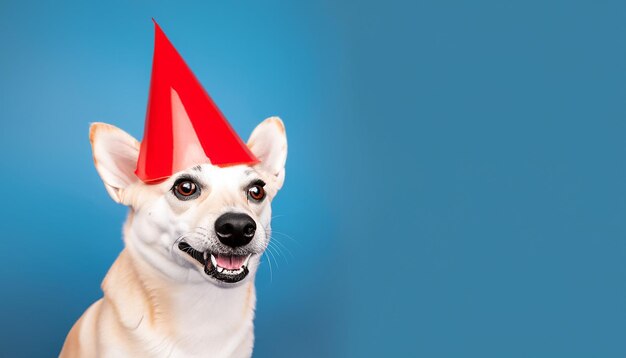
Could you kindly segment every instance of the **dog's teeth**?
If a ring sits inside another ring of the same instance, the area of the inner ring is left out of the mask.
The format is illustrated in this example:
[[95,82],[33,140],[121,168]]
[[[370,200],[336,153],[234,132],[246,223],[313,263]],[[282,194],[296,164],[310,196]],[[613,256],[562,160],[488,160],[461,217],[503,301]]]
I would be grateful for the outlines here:
[[220,273],[222,273],[224,270],[225,269],[219,266],[216,266],[217,271]]
[[245,260],[243,264],[240,269],[241,271],[244,267],[248,267],[247,266],[252,254],[249,254]]
[[242,268],[233,270],[227,269],[224,270],[224,271],[226,274],[235,275],[240,273],[244,271],[243,270]]
[[212,253],[210,256],[211,262],[213,266],[213,267],[217,267],[216,259],[214,255]]
[[208,252],[205,251],[203,254],[203,255],[205,262],[207,261],[208,257]]

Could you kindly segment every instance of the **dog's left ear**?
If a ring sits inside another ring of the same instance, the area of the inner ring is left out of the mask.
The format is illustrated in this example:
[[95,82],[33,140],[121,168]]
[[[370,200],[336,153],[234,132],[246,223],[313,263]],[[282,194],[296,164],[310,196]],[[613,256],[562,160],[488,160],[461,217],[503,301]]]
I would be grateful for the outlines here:
[[114,126],[104,123],[92,123],[90,129],[90,140],[92,147],[94,163],[99,174],[104,183],[106,190],[116,203],[123,203],[123,190],[138,180],[134,172],[136,168],[140,144],[136,139],[124,131]]
[[270,117],[259,124],[254,130],[248,140],[247,145],[253,153],[261,162],[254,167],[272,176],[275,180],[275,184],[276,190],[280,189],[284,183],[285,171],[285,165],[287,154],[287,142],[285,128],[283,123],[279,117]]

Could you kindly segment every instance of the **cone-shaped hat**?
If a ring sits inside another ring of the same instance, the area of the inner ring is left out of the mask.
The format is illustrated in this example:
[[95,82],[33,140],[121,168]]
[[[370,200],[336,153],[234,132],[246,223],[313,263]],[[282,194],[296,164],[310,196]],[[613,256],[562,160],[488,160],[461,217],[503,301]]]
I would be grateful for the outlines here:
[[137,164],[136,175],[145,183],[157,183],[177,172],[199,164],[209,163],[220,166],[243,164],[254,164],[259,161],[250,151],[228,122],[155,21],[155,43],[152,73],[144,134]]

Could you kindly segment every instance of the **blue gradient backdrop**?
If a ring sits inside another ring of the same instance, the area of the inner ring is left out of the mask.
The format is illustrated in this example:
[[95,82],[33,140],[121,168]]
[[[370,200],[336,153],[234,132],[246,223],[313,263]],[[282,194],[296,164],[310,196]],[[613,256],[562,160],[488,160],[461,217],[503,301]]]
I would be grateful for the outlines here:
[[279,115],[285,119],[290,143],[286,186],[275,202],[277,238],[287,249],[262,266],[258,280],[255,357],[359,357],[382,356],[461,357],[625,357],[626,353],[626,4],[622,1],[583,2],[573,1],[319,1],[109,1],[105,2],[7,1],[0,2],[0,142],[2,183],[0,273],[0,357],[43,357],[57,354],[70,327],[88,305],[100,296],[100,282],[123,245],[119,234],[127,209],[111,202],[93,168],[87,134],[89,121],[111,122],[141,139],[149,81],[153,41],[152,17],[156,18],[243,138],[266,116]]

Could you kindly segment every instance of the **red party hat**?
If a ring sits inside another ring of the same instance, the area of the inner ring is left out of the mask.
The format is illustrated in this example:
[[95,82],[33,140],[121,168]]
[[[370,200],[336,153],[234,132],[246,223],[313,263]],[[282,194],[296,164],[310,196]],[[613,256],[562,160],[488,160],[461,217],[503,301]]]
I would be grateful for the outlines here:
[[209,163],[219,166],[225,166],[241,164],[256,164],[258,160],[232,128],[224,116],[155,21],[155,44],[152,73],[144,136],[141,145],[135,174],[143,181],[150,184],[159,182],[169,177],[174,173],[199,164]]

